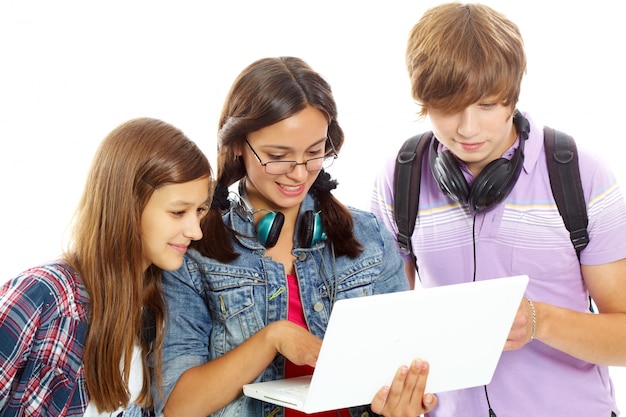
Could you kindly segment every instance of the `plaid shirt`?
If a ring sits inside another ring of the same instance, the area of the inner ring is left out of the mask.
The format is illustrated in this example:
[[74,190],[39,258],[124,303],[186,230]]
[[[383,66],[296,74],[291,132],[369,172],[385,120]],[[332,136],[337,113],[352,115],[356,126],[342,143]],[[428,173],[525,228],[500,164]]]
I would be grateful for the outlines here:
[[60,263],[52,263],[30,269],[0,287],[0,417],[13,416],[83,416],[89,400],[84,377],[83,349],[88,327],[86,312],[88,297],[82,281],[68,266]]

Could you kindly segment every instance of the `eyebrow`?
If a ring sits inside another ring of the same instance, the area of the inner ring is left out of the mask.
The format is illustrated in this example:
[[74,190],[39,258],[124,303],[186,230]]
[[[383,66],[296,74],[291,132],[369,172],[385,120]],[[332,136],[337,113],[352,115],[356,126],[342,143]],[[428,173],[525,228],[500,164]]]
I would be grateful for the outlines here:
[[[195,206],[197,203],[185,200],[179,199],[180,200],[175,200],[168,203],[171,206]],[[209,205],[211,199],[208,199],[203,202],[199,203],[199,205]]]
[[[267,145],[260,145],[260,148],[263,149],[270,148],[284,150],[292,150],[293,148],[289,146],[283,145],[265,144]],[[327,141],[328,139],[329,138],[325,137],[310,145],[307,149],[315,146]]]

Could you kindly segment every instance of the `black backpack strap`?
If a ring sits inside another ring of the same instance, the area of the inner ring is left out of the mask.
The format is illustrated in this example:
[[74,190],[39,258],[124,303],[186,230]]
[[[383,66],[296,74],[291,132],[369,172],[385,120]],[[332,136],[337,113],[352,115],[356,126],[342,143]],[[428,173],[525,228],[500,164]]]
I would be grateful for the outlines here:
[[421,168],[422,156],[430,141],[428,140],[432,136],[431,132],[425,132],[414,136],[406,140],[398,153],[394,174],[394,213],[396,222],[398,229],[397,240],[401,250],[405,254],[410,255],[415,262],[415,257],[412,250],[411,238],[415,225],[417,215],[419,199],[421,176]]
[[562,132],[546,126],[544,130],[544,138],[551,188],[560,214],[569,233],[573,245],[579,257],[582,250],[587,246],[589,239],[587,228],[588,224],[587,210],[582,187],[578,162],[578,156],[575,142],[572,137]]

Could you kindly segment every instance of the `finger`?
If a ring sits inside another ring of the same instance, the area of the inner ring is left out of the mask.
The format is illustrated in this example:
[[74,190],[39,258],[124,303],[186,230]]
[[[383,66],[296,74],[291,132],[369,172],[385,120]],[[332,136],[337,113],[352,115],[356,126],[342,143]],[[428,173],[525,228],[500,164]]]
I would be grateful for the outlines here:
[[386,400],[388,396],[390,389],[388,386],[384,386],[377,392],[374,398],[371,403],[370,407],[373,412],[377,414],[382,414]]
[[417,371],[417,377],[414,388],[413,392],[413,396],[416,402],[422,404],[428,376],[430,368],[428,362],[419,360],[415,362],[415,367]]
[[372,405],[373,411],[386,416],[415,416],[420,415],[435,406],[436,399],[432,394],[424,395],[429,368],[428,362],[417,359],[412,362],[410,367],[404,367],[399,368],[394,379],[386,400],[382,405],[378,402]]
[[427,413],[433,409],[436,405],[438,400],[434,394],[430,393],[423,393],[425,392],[427,380],[430,369],[429,363],[423,360],[419,365],[420,372],[418,381],[416,383],[415,392],[415,396],[417,400],[419,400],[422,407],[421,414]]
[[316,366],[317,362],[317,354],[311,352],[304,354],[303,362],[307,365],[314,368]]
[[424,392],[426,384],[428,371],[428,363],[427,363],[416,358],[411,364],[405,380],[402,395],[402,400],[405,401],[410,409],[415,409],[416,406],[422,404]]
[[405,382],[407,377],[409,373],[409,366],[401,366],[397,370],[393,380],[386,400],[384,405],[384,409],[394,408],[397,407],[402,398],[403,392],[405,388]]
[[424,409],[422,413],[423,414],[427,413],[434,409],[437,404],[438,400],[436,396],[433,394],[429,393],[424,395],[423,405]]

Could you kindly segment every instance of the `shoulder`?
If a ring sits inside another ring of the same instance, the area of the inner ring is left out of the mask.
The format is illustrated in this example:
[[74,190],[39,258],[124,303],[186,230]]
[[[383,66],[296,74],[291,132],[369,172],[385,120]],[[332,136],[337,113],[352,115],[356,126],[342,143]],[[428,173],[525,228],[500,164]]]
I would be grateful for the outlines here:
[[[557,128],[556,131],[560,132],[572,138],[575,146],[579,175],[584,195],[585,200],[588,204],[590,209],[594,207],[598,208],[605,207],[607,201],[613,204],[621,204],[622,199],[620,186],[614,173],[607,160],[606,148],[601,148],[591,147],[588,140],[586,141],[571,132]],[[546,146],[542,146],[544,154],[544,166],[549,168],[550,162],[554,160]],[[546,167],[541,172],[552,180],[552,175]],[[562,167],[557,162],[553,167]],[[592,210],[589,213],[590,218],[595,211]],[[559,171],[554,171],[555,175]]]
[[376,220],[374,214],[368,211],[351,206],[347,206],[348,209],[354,220],[355,224],[368,223]]
[[46,302],[53,302],[58,295],[65,290],[69,283],[65,275],[51,265],[42,265],[26,269],[16,277],[5,284],[3,288],[3,293],[13,293],[29,299],[34,303],[39,304]]
[[202,271],[208,264],[221,264],[218,260],[201,255],[197,250],[190,248],[184,256],[182,265],[178,270],[162,271],[162,277],[164,288],[169,288],[181,286],[193,288],[195,292],[201,292],[203,287],[202,280]]
[[[545,157],[550,157],[546,153],[547,150],[545,144],[547,139],[545,134],[552,131],[556,135],[560,133],[573,139],[578,157],[579,165],[582,173],[586,170],[594,170],[599,167],[606,167],[604,158],[600,152],[606,151],[605,147],[599,151],[586,145],[590,141],[586,141],[576,135],[576,133],[550,124],[544,124],[544,120],[534,119],[527,113],[523,113],[531,123],[531,133],[529,137],[529,143],[531,143],[531,148],[536,147],[537,151],[542,150]],[[530,150],[526,153],[531,153],[534,151]]]
[[42,315],[70,315],[70,306],[75,304],[77,298],[81,298],[78,294],[78,287],[84,288],[81,282],[77,280],[77,275],[71,273],[69,267],[61,263],[50,263],[30,268],[5,284],[0,292],[3,298],[13,305],[24,310],[40,311]]
[[610,166],[607,162],[605,156],[598,151],[588,146],[584,143],[574,137],[576,145],[580,168],[582,173],[589,171],[593,172],[598,170],[607,171],[611,170]]
[[348,209],[353,217],[355,234],[359,240],[363,241],[363,237],[370,239],[375,236],[386,235],[390,233],[384,225],[380,221],[380,219],[371,212],[360,209],[354,207],[348,206]]
[[615,176],[607,160],[606,155],[600,152],[607,150],[603,148],[599,150],[590,146],[584,141],[567,132],[563,131],[562,132],[573,138],[575,144],[579,169],[583,187],[588,193],[594,194],[606,189],[617,187],[617,182]]
[[[534,120],[528,113],[524,113],[531,125],[531,129],[528,142],[525,149],[525,161],[524,166],[528,169],[535,164],[536,160],[543,161],[544,167],[546,162],[552,158],[546,146],[546,132],[554,131],[556,134],[560,133],[572,138],[574,142],[577,155],[580,174],[584,188],[588,188],[592,182],[609,180],[610,182],[613,175],[610,168],[606,162],[604,154],[599,153],[606,150],[604,148],[599,151],[594,148],[589,147],[583,139],[579,137],[573,132],[553,126],[550,124],[544,124],[542,120]],[[547,171],[543,170],[544,175],[548,175]]]

